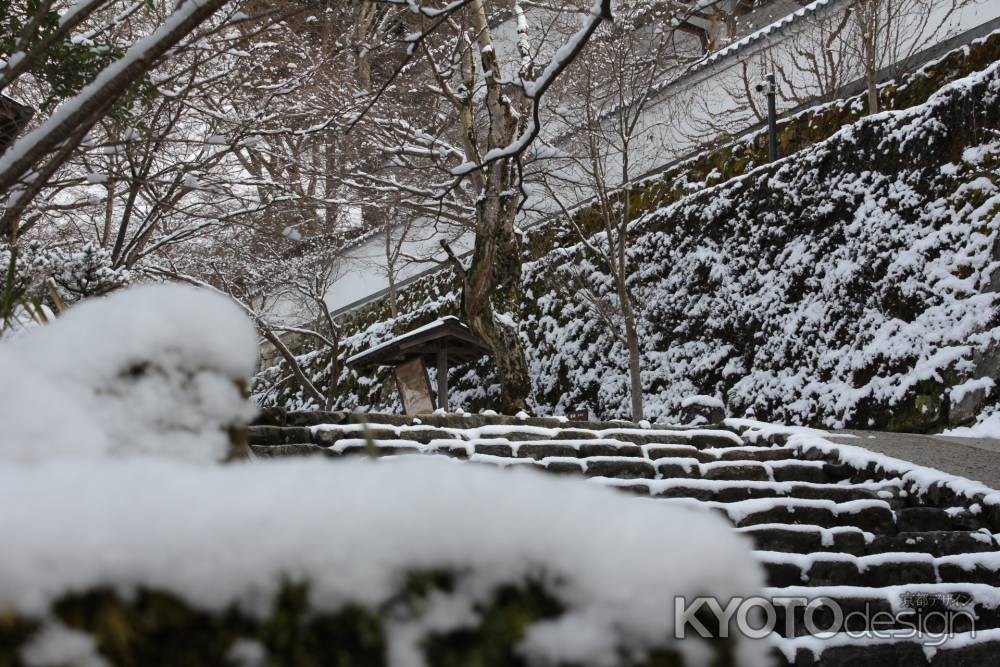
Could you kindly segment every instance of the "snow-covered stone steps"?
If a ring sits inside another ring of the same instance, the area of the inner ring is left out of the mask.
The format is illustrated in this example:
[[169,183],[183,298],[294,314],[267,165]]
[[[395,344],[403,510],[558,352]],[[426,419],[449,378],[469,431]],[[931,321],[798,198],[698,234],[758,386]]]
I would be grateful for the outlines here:
[[804,586],[830,586],[853,585],[871,587],[881,587],[911,584],[956,583],[971,583],[1000,586],[1000,552],[987,552],[938,557],[925,553],[887,553],[865,556],[834,552],[828,553],[803,554],[757,551],[755,555],[765,568],[768,576],[768,584],[773,587]]
[[[1000,546],[992,534],[1000,532],[1000,513],[981,491],[963,496],[961,483],[940,472],[916,468],[903,461],[876,459],[870,451],[827,441],[809,432],[808,437],[790,437],[778,428],[732,423],[720,428],[676,429],[672,427],[637,428],[627,424],[562,424],[549,420],[519,420],[512,418],[437,416],[419,419],[370,417],[372,424],[361,424],[355,416],[340,416],[335,424],[291,412],[284,426],[262,425],[251,432],[251,445],[256,455],[320,455],[334,460],[354,456],[442,456],[482,465],[536,469],[580,478],[583,483],[604,485],[662,503],[705,507],[726,517],[736,531],[751,539],[768,576],[768,595],[779,597],[830,597],[847,613],[864,609],[870,612],[900,612],[900,599],[923,599],[933,592],[941,599],[964,602],[979,631],[1000,628],[1000,614],[995,596],[1000,595]],[[817,665],[796,636],[806,631],[800,611],[780,612],[779,627],[789,618],[789,639],[777,637],[781,664],[803,667]],[[856,667],[875,663],[858,661],[856,650],[866,641],[859,635],[823,655],[822,665],[839,665],[841,656]],[[966,648],[939,653],[929,664],[954,667]],[[910,665],[880,655],[879,665]],[[975,651],[980,644],[971,642],[966,650]],[[860,634],[865,621],[855,621]],[[900,626],[898,615],[890,628]]]
[[835,466],[819,461],[803,461],[796,459],[787,459],[768,461],[730,459],[701,463],[693,459],[659,458],[653,462],[660,477],[679,478],[700,478],[712,480],[834,483],[843,480],[848,473],[841,467]]
[[859,500],[837,503],[831,500],[808,500],[793,498],[773,499],[761,499],[727,503],[708,502],[703,504],[722,512],[738,527],[767,524],[812,525],[824,528],[845,527],[855,527],[874,534],[896,534],[895,516],[888,504],[881,500]]
[[596,478],[594,481],[638,494],[664,498],[689,498],[702,501],[726,503],[765,498],[798,498],[810,500],[830,500],[838,503],[859,500],[884,500],[891,505],[898,501],[899,484],[890,481],[852,484],[799,482],[785,482],[675,478],[652,480],[626,480],[614,478]]
[[901,533],[894,535],[877,535],[853,526],[825,527],[814,525],[781,523],[751,525],[736,529],[753,539],[758,550],[805,554],[839,552],[860,556],[896,552],[923,553],[939,556],[980,553],[1000,550],[1000,545],[990,536],[982,532],[962,531],[941,531],[918,533]]
[[774,647],[775,667],[992,667],[997,664],[997,657],[1000,653],[1000,630],[990,629],[953,634],[943,641],[941,637],[914,637],[912,633],[894,637],[889,633],[859,637],[856,633],[839,633],[821,638],[813,637],[789,637],[773,636],[768,640]]
[[401,437],[395,433],[371,430],[363,437],[344,437],[340,432],[332,442],[324,440],[328,431],[318,432],[319,442],[309,443],[295,442],[296,438],[284,435],[272,437],[272,441],[264,445],[258,439],[253,442],[254,451],[266,456],[270,447],[295,446],[287,452],[318,453],[309,446],[325,448],[331,456],[372,453],[372,448],[381,456],[408,453],[440,454],[483,461],[485,457],[500,457],[519,463],[535,463],[553,472],[566,473],[574,472],[591,477],[609,477],[623,479],[698,479],[741,482],[804,482],[816,484],[831,484],[844,480],[845,471],[843,467],[820,462],[783,458],[775,460],[717,459],[705,464],[693,458],[647,458],[642,448],[634,444],[604,439],[568,444],[547,441],[518,443],[503,439],[478,439],[474,441],[432,439],[425,443]]
[[776,461],[797,458],[797,452],[795,448],[776,446],[770,446],[764,447],[752,446],[713,447],[701,448],[688,444],[650,444],[643,446],[646,457],[654,460],[661,459],[694,459],[701,463],[709,463],[721,460]]
[[[825,586],[821,587],[793,586],[765,589],[762,596],[774,601],[777,618],[776,632],[785,637],[809,635],[838,626],[844,631],[860,633],[877,629],[886,631],[901,630],[911,627],[927,633],[962,632],[1000,628],[1000,589],[988,585],[969,583],[925,583],[880,587],[850,586]],[[823,600],[808,612],[804,600]],[[842,623],[836,621],[839,613]]]
[[[476,444],[505,444],[515,449],[524,442],[550,447],[551,454],[539,449],[535,457],[570,455],[569,450],[579,450],[584,445],[603,448],[607,454],[613,451],[615,455],[660,458],[656,455],[648,456],[644,450],[677,447],[686,455],[696,450],[710,450],[706,460],[714,460],[725,454],[716,450],[739,448],[746,451],[740,458],[762,456],[761,460],[772,460],[768,455],[759,453],[772,447],[749,446],[731,430],[723,428],[695,428],[677,427],[637,428],[614,424],[590,424],[583,426],[552,427],[553,420],[528,420],[511,423],[484,423],[483,419],[465,418],[452,415],[422,417],[415,423],[402,423],[399,416],[379,415],[369,423],[350,421],[304,425],[255,424],[248,429],[251,444],[260,446],[309,443],[330,446],[343,439],[354,439],[362,436],[376,440],[402,439],[425,444],[438,440],[450,440]],[[536,425],[531,422],[540,422],[548,425]]]
[[872,534],[896,534],[895,517],[888,504],[880,500],[860,500],[838,503],[828,500],[807,500],[791,498],[772,498],[722,503],[684,499],[662,499],[661,502],[707,507],[725,516],[739,529],[758,525],[809,526],[824,528],[854,527]]

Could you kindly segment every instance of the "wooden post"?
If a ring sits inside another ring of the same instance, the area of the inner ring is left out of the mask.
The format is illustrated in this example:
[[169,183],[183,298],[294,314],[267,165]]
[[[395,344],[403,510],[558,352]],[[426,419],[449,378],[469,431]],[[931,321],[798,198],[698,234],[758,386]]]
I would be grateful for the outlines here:
[[447,411],[449,410],[448,401],[448,362],[447,347],[445,344],[441,344],[438,350],[437,357],[437,380],[438,408]]

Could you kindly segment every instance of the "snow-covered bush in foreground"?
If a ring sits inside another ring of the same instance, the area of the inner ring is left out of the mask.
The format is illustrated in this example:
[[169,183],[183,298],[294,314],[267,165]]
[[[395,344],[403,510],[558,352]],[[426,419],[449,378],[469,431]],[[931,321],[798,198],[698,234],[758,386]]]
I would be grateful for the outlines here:
[[76,456],[148,454],[206,461],[224,459],[230,444],[229,427],[247,422],[254,410],[242,394],[255,365],[257,350],[254,329],[237,306],[219,295],[185,286],[160,285],[135,288],[81,303],[49,325],[32,330],[0,345],[0,376],[5,384],[0,406],[0,460],[40,459],[63,454]]
[[[404,460],[324,462],[304,461],[207,467],[154,459],[50,461],[0,467],[0,534],[5,542],[0,565],[0,664],[11,641],[11,613],[36,632],[21,636],[20,652],[52,654],[61,642],[76,650],[98,647],[113,663],[155,664],[224,664],[222,655],[251,647],[264,664],[340,664],[332,656],[348,656],[351,664],[459,664],[510,665],[520,656],[530,664],[767,665],[764,646],[739,637],[712,645],[696,639],[674,640],[674,597],[756,595],[764,581],[748,542],[719,517],[704,511],[643,500],[579,481],[547,477],[540,473],[413,458]],[[66,627],[89,634],[69,642]]]

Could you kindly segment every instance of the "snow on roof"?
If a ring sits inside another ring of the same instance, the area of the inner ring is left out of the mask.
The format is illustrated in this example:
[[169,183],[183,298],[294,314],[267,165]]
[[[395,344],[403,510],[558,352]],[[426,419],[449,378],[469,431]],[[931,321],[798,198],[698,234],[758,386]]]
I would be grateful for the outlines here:
[[756,31],[751,33],[715,52],[708,54],[702,59],[694,64],[679,78],[666,80],[653,88],[656,93],[680,86],[689,86],[697,84],[712,74],[715,67],[737,56],[745,58],[770,45],[773,39],[778,36],[787,36],[790,30],[798,30],[807,28],[815,24],[803,19],[817,19],[828,12],[836,10],[847,4],[850,0],[815,0],[809,4]]
[[753,44],[760,42],[780,32],[793,23],[808,16],[813,15],[823,9],[833,8],[846,3],[846,0],[815,0],[809,4],[756,31],[709,55],[697,65],[694,71],[703,68],[738,52]]
[[348,358],[346,362],[348,365],[361,358],[374,352],[382,350],[398,343],[417,336],[421,334],[446,324],[453,323],[460,326],[464,326],[458,318],[454,316],[444,316],[404,334],[391,338],[381,343]]
[[423,356],[436,353],[438,343],[446,343],[450,349],[449,356],[469,360],[478,358],[489,352],[480,339],[464,324],[455,316],[445,316],[404,334],[393,337],[348,358],[346,365],[368,365],[397,363],[402,357]]

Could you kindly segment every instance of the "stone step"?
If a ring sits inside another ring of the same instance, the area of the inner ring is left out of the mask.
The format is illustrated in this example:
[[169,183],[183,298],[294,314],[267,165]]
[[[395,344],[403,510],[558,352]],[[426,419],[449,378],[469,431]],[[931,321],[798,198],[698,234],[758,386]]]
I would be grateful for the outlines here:
[[951,531],[902,532],[895,535],[876,535],[868,547],[868,554],[897,552],[916,553],[928,553],[938,557],[958,554],[981,553],[1000,550],[1000,546],[989,532],[981,531],[965,531],[953,530]]
[[689,498],[702,501],[733,502],[762,498],[775,498],[784,497],[845,502],[857,500],[884,500],[891,505],[897,498],[900,482],[878,482],[847,485],[804,482],[738,481],[694,479],[624,480],[613,478],[599,478],[594,481],[637,494],[666,498]]
[[941,643],[940,638],[890,637],[881,636],[861,637],[847,633],[821,639],[810,637],[785,638],[773,636],[770,640],[774,646],[774,667],[991,667],[997,664],[997,657],[1000,653],[1000,630],[978,630],[973,633],[957,633]]
[[825,528],[855,527],[869,533],[880,535],[896,533],[895,514],[884,500],[860,500],[838,503],[831,500],[808,500],[793,498],[776,498],[727,503],[702,503],[707,506],[722,512],[739,528],[764,524],[808,525]]
[[875,539],[875,535],[853,527],[825,528],[818,526],[783,524],[760,524],[736,529],[754,541],[757,550],[804,554],[834,552],[864,555],[869,552],[869,546]]
[[248,442],[252,446],[273,446],[287,444],[312,444],[313,440],[311,429],[304,427],[283,427],[264,425],[247,427]]
[[[491,423],[469,428],[457,428],[428,418],[428,423],[378,423],[358,422],[312,423],[305,419],[295,425],[258,424],[247,428],[250,443],[261,445],[311,442],[315,444],[331,445],[342,439],[350,439],[364,436],[374,439],[406,439],[425,444],[438,439],[451,439],[483,444],[505,444],[516,450],[519,444],[536,444],[530,455],[534,458],[571,455],[570,449],[579,450],[582,445],[603,445],[601,455],[645,455],[635,447],[650,449],[678,446],[687,451],[709,450],[707,457],[714,460],[727,455],[726,450],[736,448],[744,449],[749,456],[784,458],[793,452],[762,455],[761,451],[776,448],[749,447],[732,431],[717,429],[658,429],[614,428],[598,429],[532,426],[525,423],[509,425]],[[629,448],[630,454],[619,453],[618,448]],[[549,445],[551,454],[543,449],[542,445]]]
[[638,445],[624,441],[606,438],[593,438],[589,440],[576,441],[544,440],[522,443],[501,439],[493,441],[478,441],[474,443],[475,453],[495,454],[495,449],[499,448],[506,453],[498,455],[504,455],[542,460],[549,458],[578,458],[605,457],[644,458],[643,449]]
[[769,461],[733,460],[719,460],[708,463],[701,463],[695,459],[671,458],[660,458],[653,461],[658,476],[662,478],[701,479],[729,481],[792,482],[805,482],[829,484],[844,480],[845,471],[841,467],[817,461],[802,461],[795,459],[788,459]]
[[756,552],[755,555],[765,568],[768,576],[768,585],[773,587],[854,585],[873,587],[897,586],[912,583],[972,583],[1000,586],[1000,552],[989,552],[937,557],[924,553],[887,553],[868,556],[858,556],[842,553],[810,554],[805,555],[775,552]]
[[986,584],[1000,588],[1000,551],[968,554],[961,554],[941,557],[936,561],[938,577],[941,582],[952,583],[966,582]]
[[733,461],[733,460],[762,462],[769,461],[787,460],[796,458],[797,449],[785,447],[769,447],[737,446],[721,448],[701,448],[691,445],[645,445],[644,449],[647,457],[654,460],[661,459],[694,459],[701,463],[709,463],[721,460]]
[[598,430],[599,437],[616,439],[651,448],[662,446],[685,445],[701,449],[709,449],[739,447],[745,447],[746,443],[735,433],[731,430],[715,428],[701,428],[679,429],[673,427],[667,428],[654,428],[648,429],[622,428],[614,428]]
[[286,444],[262,446],[258,445],[250,445],[251,452],[257,458],[263,459],[317,456],[328,456],[328,449],[312,444],[292,443],[294,444]]
[[826,529],[845,527],[854,527],[873,535],[896,534],[895,515],[884,500],[863,500],[838,503],[827,500],[806,500],[791,498],[774,498],[728,503],[707,502],[685,499],[661,499],[662,502],[698,507],[708,507],[724,515],[738,528],[747,528],[758,525],[807,526]]
[[[949,584],[930,583],[883,587],[843,586],[810,587],[796,586],[763,589],[762,597],[774,601],[776,614],[776,633],[785,637],[814,635],[825,631],[859,633],[875,630],[885,632],[910,628],[933,634],[978,631],[1000,628],[1000,590],[988,585],[967,583]],[[813,601],[813,610],[807,610],[804,601]]]
[[924,553],[939,557],[961,554],[994,552],[1000,550],[1000,546],[992,536],[984,532],[954,531],[942,531],[919,533],[902,533],[895,535],[878,535],[852,527],[824,528],[819,526],[780,524],[758,524],[736,529],[754,539],[757,550],[805,554],[839,552],[859,556],[889,553]]

